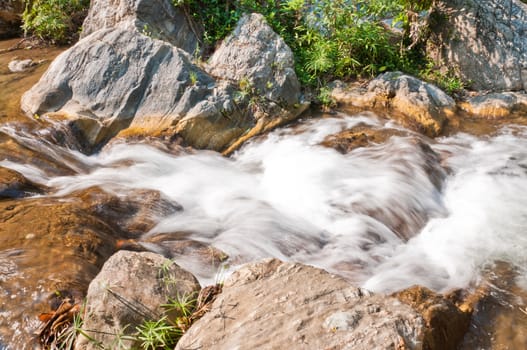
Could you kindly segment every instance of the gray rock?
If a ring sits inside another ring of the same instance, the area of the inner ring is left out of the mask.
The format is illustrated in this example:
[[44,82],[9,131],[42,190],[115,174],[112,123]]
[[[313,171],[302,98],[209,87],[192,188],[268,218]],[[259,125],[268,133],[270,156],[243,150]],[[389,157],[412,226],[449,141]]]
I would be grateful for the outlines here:
[[478,90],[489,91],[527,90],[527,29],[525,25],[527,18],[527,5],[518,0],[442,0],[435,2],[436,6],[432,24],[433,39],[428,46],[428,51],[438,64],[451,68],[459,72],[464,80],[471,82],[471,88]]
[[[90,152],[123,130],[120,136],[181,135],[188,144],[197,148],[232,151],[248,138],[296,118],[308,105],[300,103],[299,85],[292,67],[292,56],[286,56],[291,51],[281,42],[275,42],[279,49],[261,47],[255,38],[238,39],[233,36],[221,50],[234,53],[242,41],[247,45],[256,45],[256,49],[246,48],[248,56],[270,56],[269,60],[259,61],[258,69],[251,70],[248,63],[239,69],[242,73],[236,73],[238,67],[229,70],[226,77],[212,77],[191,62],[190,55],[166,42],[152,38],[133,28],[119,25],[115,28],[101,29],[85,37],[74,46],[59,56],[37,84],[22,96],[22,109],[29,116],[45,114],[60,120],[66,119],[71,128],[80,139],[85,151]],[[249,35],[261,33],[278,40],[276,36],[258,15],[244,17],[236,33]],[[253,91],[242,97],[237,83],[230,81],[236,77],[246,77],[260,86],[266,82],[265,96],[259,91]],[[280,68],[265,68],[266,63]],[[255,30],[250,34],[246,26]]]
[[191,23],[185,16],[183,12],[173,6],[170,0],[96,0],[91,2],[90,8],[86,19],[83,24],[83,30],[81,34],[81,39],[101,29],[113,28],[117,26],[130,29],[136,29],[140,32],[151,37],[163,40],[192,54],[198,49],[199,38],[201,35],[189,24]]
[[387,72],[372,80],[366,89],[355,87],[348,89],[338,84],[331,94],[337,102],[361,108],[382,109],[390,108],[389,116],[397,119],[409,126],[430,136],[436,136],[441,133],[446,118],[454,113],[456,106],[455,101],[443,91],[434,85],[422,81],[414,77],[398,72]]
[[[176,124],[184,118],[222,118],[221,109],[228,95],[219,93],[212,78],[191,63],[190,58],[186,53],[160,40],[155,40],[136,31],[119,28],[98,31],[80,41],[74,46],[62,54],[54,61],[39,82],[22,96],[22,109],[29,115],[57,112],[74,120],[74,127],[81,131],[83,137],[88,145],[97,145],[113,136],[122,129],[130,126],[153,132]],[[184,132],[193,128],[191,124],[186,123],[178,131]],[[211,146],[205,142],[200,143],[204,148]],[[201,142],[201,137],[197,135],[195,142]],[[189,77],[195,73],[195,82]]]
[[11,61],[10,61],[8,65],[9,70],[14,73],[23,72],[39,64],[31,59],[20,60],[16,59]]
[[[164,314],[173,319],[178,316],[172,313],[168,314],[160,305],[168,303],[170,297],[174,299],[179,296],[189,296],[198,294],[200,287],[195,277],[172,262],[157,254],[146,252],[119,251],[110,258],[104,265],[101,271],[90,284],[88,291],[83,326],[83,330],[107,348],[111,347],[116,338],[113,334],[131,334],[135,332],[135,328],[145,320],[159,320]],[[78,339],[75,349],[100,349],[94,343],[82,336]],[[128,342],[126,346],[134,345]]]
[[231,35],[226,38],[210,59],[206,68],[212,76],[219,77],[240,83],[244,79],[258,94],[279,105],[290,106],[300,102],[300,85],[294,70],[294,57],[292,52],[280,36],[275,33],[262,15],[253,13],[244,15]]
[[466,101],[460,103],[460,107],[467,112],[476,117],[492,119],[503,118],[527,113],[527,94],[518,92],[504,92],[502,93],[491,93],[470,98]]
[[21,15],[24,9],[24,3],[20,0],[0,0],[0,39],[4,39],[14,37],[21,34]]
[[285,263],[275,259],[271,259],[260,262],[246,265],[232,275],[225,283],[222,294],[217,297],[210,312],[206,314],[189,329],[178,343],[176,349],[351,349],[421,349],[425,326],[422,317],[408,306],[401,303],[395,298],[372,294],[364,290],[353,287],[345,280],[319,269],[299,264]]

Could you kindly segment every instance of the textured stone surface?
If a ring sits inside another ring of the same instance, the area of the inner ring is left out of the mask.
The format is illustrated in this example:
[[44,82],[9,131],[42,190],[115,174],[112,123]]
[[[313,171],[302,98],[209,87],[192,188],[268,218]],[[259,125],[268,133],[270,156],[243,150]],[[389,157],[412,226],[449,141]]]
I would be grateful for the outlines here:
[[256,90],[258,95],[265,97],[268,101],[280,105],[289,106],[299,102],[300,96],[300,86],[294,70],[294,57],[291,50],[280,37],[270,27],[263,16],[259,14],[250,14],[242,17],[232,34],[226,38],[210,59],[207,68],[211,75],[238,82],[244,79]]
[[135,29],[146,35],[166,41],[173,45],[193,54],[198,47],[199,39],[199,35],[189,23],[183,12],[173,6],[171,0],[96,0],[91,2],[87,18],[85,19],[81,36],[83,38],[99,30],[104,29],[113,28],[118,26],[127,29]]
[[471,82],[471,87],[477,90],[490,91],[522,90],[527,88],[527,5],[518,0],[442,0],[436,2],[436,11],[435,20],[432,24],[433,34],[429,52],[439,64],[451,67],[458,71],[465,80]]
[[527,94],[516,92],[505,92],[501,93],[492,93],[471,98],[459,104],[462,109],[476,117],[491,119],[496,119],[509,117],[517,115],[524,115],[527,111]]
[[394,294],[400,301],[411,306],[415,310],[421,313],[425,321],[427,328],[423,342],[423,349],[456,349],[463,339],[469,328],[471,316],[471,312],[460,310],[454,303],[442,296],[426,288],[418,286],[415,286]]
[[347,89],[342,86],[337,86],[332,93],[332,97],[339,103],[356,107],[388,111],[388,116],[398,119],[404,124],[430,136],[438,136],[441,132],[446,118],[455,112],[455,101],[439,88],[416,78],[399,72],[387,72],[372,80],[366,89],[358,87]]
[[284,263],[274,258],[260,262],[246,265],[236,272],[226,281],[222,292],[212,306],[212,310],[190,328],[178,343],[176,349],[327,349],[421,349],[425,328],[424,322],[420,315],[394,298],[380,295],[372,295],[368,292],[351,286],[347,281],[319,269],[300,264]]
[[[300,103],[299,85],[292,67],[292,53],[263,20],[260,15],[244,16],[235,33],[219,51],[218,56],[213,61],[225,68],[229,62],[233,66],[224,77],[213,77],[192,63],[190,55],[166,42],[154,39],[133,28],[122,26],[99,30],[83,39],[56,59],[38,83],[22,97],[22,110],[29,116],[46,114],[57,120],[66,119],[74,135],[81,139],[81,149],[91,152],[124,129],[119,136],[128,137],[147,136],[161,136],[170,138],[176,134],[182,137],[187,144],[197,148],[232,151],[248,138],[296,118],[307,106]],[[244,62],[240,56],[235,62],[228,55],[239,50],[241,43],[246,46],[247,54],[271,58],[253,63],[250,59],[238,68],[234,63]],[[240,94],[240,78],[259,84],[262,90],[252,90]],[[276,41],[269,47],[263,47],[259,44],[260,32]],[[251,63],[256,64],[256,68],[251,70]]]
[[[151,132],[155,132],[174,125],[186,117],[179,127],[180,132],[192,133],[193,124],[186,122],[191,118],[209,118],[220,123],[222,118],[221,110],[230,96],[217,88],[213,79],[191,63],[190,58],[182,51],[162,41],[152,39],[136,31],[119,28],[98,31],[80,41],[76,45],[59,56],[37,84],[22,97],[22,109],[29,115],[57,112],[75,120],[75,127],[82,132],[87,144],[96,145],[107,140],[122,129],[130,126]],[[195,131],[194,141],[204,148],[222,148],[222,140],[203,140],[203,136]],[[227,118],[223,118],[225,128],[235,127]],[[191,81],[190,74],[195,74],[196,81]]]
[[[90,284],[87,294],[83,328],[88,334],[102,343],[106,347],[110,349],[116,338],[113,334],[131,334],[135,332],[135,328],[145,320],[158,320],[164,315],[168,315],[173,319],[179,315],[173,313],[169,315],[162,305],[168,303],[170,298],[174,299],[185,296],[198,295],[200,288],[199,284],[192,274],[182,269],[174,263],[160,255],[147,252],[141,252],[119,251],[106,262],[98,275]],[[79,337],[75,349],[100,349],[95,344],[84,337]],[[133,345],[127,341],[128,346]]]

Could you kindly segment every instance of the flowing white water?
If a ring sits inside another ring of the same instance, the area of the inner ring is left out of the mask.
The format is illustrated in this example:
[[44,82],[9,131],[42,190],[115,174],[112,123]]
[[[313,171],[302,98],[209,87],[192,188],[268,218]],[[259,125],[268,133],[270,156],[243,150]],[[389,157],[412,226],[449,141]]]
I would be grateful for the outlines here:
[[[316,265],[341,274],[374,291],[392,291],[414,284],[420,284],[439,290],[465,286],[477,279],[482,268],[495,260],[503,260],[521,268],[526,267],[527,235],[527,132],[525,128],[505,129],[495,137],[482,138],[460,135],[441,139],[430,145],[436,154],[418,136],[408,132],[406,137],[394,136],[384,144],[356,149],[345,155],[318,144],[327,136],[359,124],[379,128],[396,127],[369,115],[312,120],[294,128],[281,129],[260,140],[254,140],[229,159],[212,152],[202,151],[175,156],[146,145],[116,144],[91,157],[72,152],[70,157],[80,163],[78,175],[52,177],[30,165],[2,161],[0,165],[18,170],[31,179],[56,189],[55,196],[96,185],[123,195],[131,188],[146,188],[158,190],[184,207],[184,211],[160,219],[158,225],[144,236],[145,241],[159,233],[186,232],[193,239],[210,244],[226,252],[234,264],[271,256]],[[179,259],[180,263],[206,280],[214,277],[185,259]]]

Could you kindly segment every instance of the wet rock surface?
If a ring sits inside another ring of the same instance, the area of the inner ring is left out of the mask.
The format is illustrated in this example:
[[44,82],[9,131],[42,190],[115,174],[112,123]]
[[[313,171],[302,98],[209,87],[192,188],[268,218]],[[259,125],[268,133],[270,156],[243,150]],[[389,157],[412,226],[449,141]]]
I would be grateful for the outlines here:
[[37,65],[39,64],[31,59],[27,59],[21,60],[16,59],[10,62],[9,61],[8,67],[10,71],[14,73],[23,72],[28,70]]
[[236,348],[253,349],[373,349],[420,349],[425,330],[425,325],[420,315],[394,298],[372,295],[366,291],[351,286],[345,280],[319,269],[300,264],[286,263],[274,259],[246,265],[234,273],[225,283],[222,294],[218,296],[210,311],[191,327],[178,343],[176,349],[201,348],[228,349]]
[[0,200],[4,199],[13,198],[18,198],[39,194],[43,192],[39,186],[25,178],[23,175],[13,170],[6,168],[0,166]]
[[527,36],[525,32],[525,23],[527,19],[527,4],[517,0],[498,1],[494,0],[444,0],[435,2],[435,20],[432,24],[432,39],[429,43],[428,52],[438,64],[459,72],[465,81],[469,82],[472,89],[483,91],[508,91],[525,90],[527,86]]
[[[161,214],[166,208],[150,209],[147,197],[156,198],[156,193],[141,193],[144,205],[136,198],[135,206],[127,199],[120,199],[97,188],[91,188],[61,198],[45,197],[0,201],[0,279],[1,283],[0,296],[1,313],[5,316],[0,319],[0,341],[6,339],[18,349],[29,348],[34,341],[32,332],[40,326],[36,315],[42,312],[50,312],[49,302],[58,290],[61,294],[74,292],[83,296],[89,283],[95,276],[104,263],[117,249],[117,240],[137,235],[134,230],[126,231],[129,227],[147,227],[155,214]],[[153,200],[149,202],[158,205],[163,201]],[[127,213],[118,211],[123,208],[127,208]],[[174,204],[169,204],[170,211],[174,209]],[[19,322],[13,325],[12,320]]]
[[456,108],[455,101],[444,92],[435,86],[400,72],[387,72],[370,81],[366,88],[358,87],[347,88],[343,85],[337,85],[332,92],[332,97],[339,103],[344,105],[375,110],[390,110],[390,116],[400,121],[405,125],[432,137],[441,133],[447,117],[453,115]]
[[[159,320],[164,314],[173,319],[181,315],[162,307],[172,299],[188,297],[192,299],[196,298],[200,290],[199,284],[193,275],[182,269],[176,264],[160,255],[147,252],[139,252],[120,251],[112,256],[104,265],[97,277],[90,284],[87,294],[83,330],[101,344],[106,347],[111,347],[119,334],[134,334],[137,326],[146,320]],[[81,336],[76,344],[76,349],[100,349],[95,343]],[[129,341],[124,341],[124,345],[128,347],[135,345]]]
[[408,134],[401,130],[385,128],[380,129],[376,129],[366,126],[359,126],[349,130],[345,130],[337,134],[331,135],[325,139],[322,143],[323,146],[334,148],[341,153],[346,154],[358,148],[372,146],[386,142],[391,136],[408,136]]
[[477,348],[482,348],[491,350],[512,349],[520,349],[527,348],[527,292],[521,284],[522,279],[520,271],[504,261],[497,261],[484,271],[482,280],[477,288],[471,292],[465,291],[462,306],[473,312],[469,329],[462,343],[459,347],[460,350],[469,350]]
[[527,111],[527,94],[516,92],[505,92],[501,93],[493,93],[480,95],[470,98],[466,101],[460,102],[459,105],[461,109],[467,112],[472,116],[477,118],[496,119],[500,119],[520,116],[524,116]]
[[427,329],[424,336],[422,349],[455,349],[462,341],[469,327],[471,314],[469,311],[462,311],[452,302],[444,297],[426,288],[418,286],[415,286],[394,294],[394,296],[420,313],[425,321]]

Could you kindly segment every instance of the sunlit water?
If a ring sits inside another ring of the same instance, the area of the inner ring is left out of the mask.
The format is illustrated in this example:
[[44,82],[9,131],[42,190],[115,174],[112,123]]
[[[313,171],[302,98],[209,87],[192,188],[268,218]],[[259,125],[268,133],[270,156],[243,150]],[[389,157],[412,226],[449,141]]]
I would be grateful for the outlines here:
[[[132,188],[155,189],[182,205],[184,210],[168,217],[160,217],[157,226],[143,236],[144,242],[161,233],[186,232],[188,237],[218,247],[230,256],[229,264],[233,268],[242,263],[266,257],[272,257],[311,264],[342,275],[370,290],[388,292],[419,284],[441,291],[457,287],[466,287],[479,279],[482,268],[495,261],[505,261],[519,269],[518,283],[526,284],[527,242],[527,127],[505,127],[496,136],[477,137],[461,134],[432,141],[407,131],[407,136],[393,136],[386,143],[356,149],[345,155],[319,144],[327,136],[360,124],[378,128],[402,128],[370,115],[343,116],[306,121],[293,128],[284,128],[249,143],[228,159],[214,152],[198,151],[173,155],[147,145],[113,144],[98,154],[89,157],[73,151],[66,151],[68,166],[77,174],[66,176],[53,176],[29,164],[0,161],[0,165],[18,170],[31,180],[53,188],[55,197],[95,185],[118,194],[124,194]],[[193,272],[205,283],[215,279],[214,271],[182,257],[175,260]],[[65,150],[49,145],[40,145],[45,153],[64,158]],[[20,140],[27,143],[36,141],[19,135]],[[2,127],[5,133],[15,133],[11,127]]]

